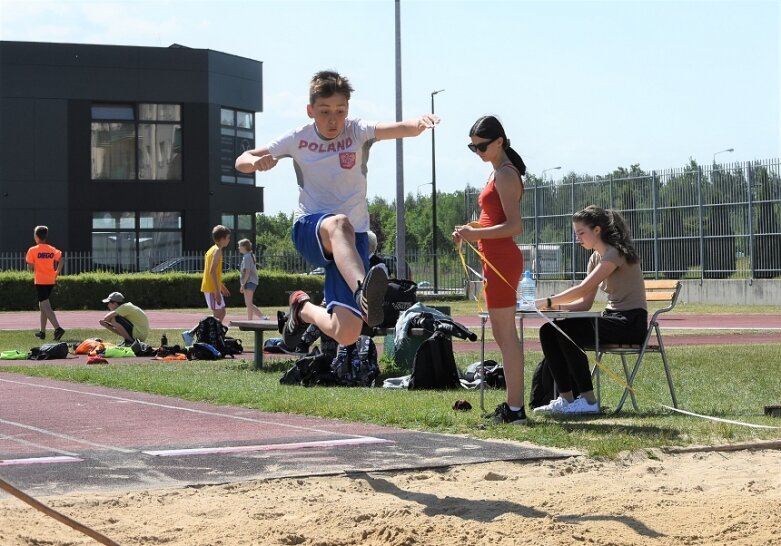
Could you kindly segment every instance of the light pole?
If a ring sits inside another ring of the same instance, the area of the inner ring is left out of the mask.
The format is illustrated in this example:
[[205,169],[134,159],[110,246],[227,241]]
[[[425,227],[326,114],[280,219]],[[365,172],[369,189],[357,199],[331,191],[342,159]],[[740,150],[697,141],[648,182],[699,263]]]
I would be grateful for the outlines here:
[[728,148],[730,149],[725,149],[717,152],[713,154],[713,165],[716,165],[716,156],[719,154],[727,152],[734,152],[734,148]]
[[[432,233],[433,269],[433,282],[434,294],[438,293],[438,271],[437,248],[437,224],[436,201],[436,176],[435,153],[435,132],[433,124],[431,128],[432,144]],[[434,96],[446,90],[442,89],[431,92],[431,113],[433,116],[435,112],[434,101]]]
[[544,182],[545,178],[545,173],[552,170],[559,170],[563,167],[559,166],[556,166],[556,167],[544,169],[543,170],[541,174],[541,178]]

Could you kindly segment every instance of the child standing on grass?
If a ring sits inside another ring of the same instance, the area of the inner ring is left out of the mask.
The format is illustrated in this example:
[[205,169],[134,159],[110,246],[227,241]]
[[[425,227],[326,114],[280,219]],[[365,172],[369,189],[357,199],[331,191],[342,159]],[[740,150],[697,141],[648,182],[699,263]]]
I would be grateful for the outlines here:
[[431,115],[401,122],[377,123],[348,117],[349,103],[353,89],[348,80],[335,71],[320,71],[311,80],[307,115],[313,122],[293,130],[262,147],[244,152],[235,161],[236,169],[244,173],[271,170],[281,158],[293,158],[299,190],[299,204],[292,232],[292,238],[297,250],[312,266],[325,268],[324,292],[326,308],[313,304],[307,294],[300,290],[292,293],[289,299],[289,313],[282,332],[285,346],[296,347],[309,324],[315,324],[323,333],[345,345],[353,344],[359,337],[364,321],[371,327],[379,325],[385,316],[382,307],[388,278],[386,269],[382,264],[369,268],[368,243],[369,217],[367,199],[367,165],[370,147],[375,141],[417,136],[438,122],[438,118]]
[[213,316],[222,322],[226,314],[226,305],[224,297],[231,294],[222,281],[223,269],[223,252],[225,248],[230,243],[231,233],[230,229],[222,225],[216,225],[211,232],[214,245],[208,249],[205,255],[205,259],[201,290],[204,294],[207,306],[212,312]]
[[38,298],[40,313],[40,331],[33,334],[42,341],[46,336],[46,324],[48,320],[54,328],[54,340],[57,341],[61,339],[65,332],[60,325],[50,303],[50,295],[56,283],[57,278],[63,268],[62,252],[47,243],[48,231],[48,226],[39,225],[34,230],[34,240],[36,245],[29,248],[26,255],[26,261],[28,268],[34,271],[34,281]]
[[239,251],[242,255],[242,261],[240,269],[240,291],[243,295],[247,310],[248,319],[252,320],[255,315],[259,318],[263,318],[261,311],[254,305],[253,300],[254,294],[259,282],[256,259],[252,249],[252,243],[247,239],[243,239],[238,242]]

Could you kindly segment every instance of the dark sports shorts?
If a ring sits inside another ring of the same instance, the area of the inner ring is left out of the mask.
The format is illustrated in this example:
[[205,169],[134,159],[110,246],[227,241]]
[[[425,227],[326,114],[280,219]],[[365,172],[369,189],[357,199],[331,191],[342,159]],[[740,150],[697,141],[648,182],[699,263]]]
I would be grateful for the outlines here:
[[125,329],[130,337],[134,339],[133,331],[134,327],[133,323],[126,318],[118,315],[115,316],[115,321]]
[[35,285],[37,291],[38,301],[41,302],[48,300],[55,285]]

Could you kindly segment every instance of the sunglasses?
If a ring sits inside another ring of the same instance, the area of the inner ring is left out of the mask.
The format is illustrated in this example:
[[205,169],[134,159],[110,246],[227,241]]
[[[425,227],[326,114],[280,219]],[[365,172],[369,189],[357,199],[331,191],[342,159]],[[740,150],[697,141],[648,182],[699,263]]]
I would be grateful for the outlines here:
[[475,153],[479,152],[483,153],[486,152],[488,146],[500,137],[496,137],[488,141],[482,142],[477,144],[471,143],[467,145],[468,149]]

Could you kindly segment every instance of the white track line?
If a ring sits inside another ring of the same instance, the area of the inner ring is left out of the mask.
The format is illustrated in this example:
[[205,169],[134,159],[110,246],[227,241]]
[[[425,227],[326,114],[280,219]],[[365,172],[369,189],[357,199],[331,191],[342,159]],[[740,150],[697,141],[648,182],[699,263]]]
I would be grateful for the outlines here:
[[53,448],[52,447],[25,440],[11,436],[4,435],[0,435],[0,439],[10,441],[19,444],[21,444],[55,452],[67,456],[76,457],[79,455],[77,453],[69,452],[64,450]]
[[0,423],[6,424],[12,426],[29,430],[42,434],[67,440],[92,447],[115,451],[123,453],[136,453],[136,450],[121,448],[98,443],[68,435],[16,422],[0,419]]
[[45,385],[15,380],[4,379],[0,378],[0,382],[3,382],[72,393],[126,402],[141,405],[181,411],[242,421],[268,425],[303,431],[345,436],[355,438],[371,438],[366,436],[332,431],[311,427],[292,425],[270,420],[265,420],[222,413],[178,406],[170,404],[164,404],[111,395],[92,392],[88,392],[69,388]]
[[143,451],[144,454],[164,457],[194,455],[232,453],[265,451],[288,450],[311,448],[336,447],[344,445],[378,444],[381,443],[393,443],[392,441],[378,438],[366,437],[356,438],[339,440],[317,441],[280,444],[257,445],[241,446],[230,446],[207,448],[199,448],[167,450]]
[[40,457],[32,458],[14,459],[0,460],[0,466],[14,466],[19,465],[42,464],[58,464],[70,462],[80,462],[84,460],[78,457],[60,456],[52,456],[50,457]]

